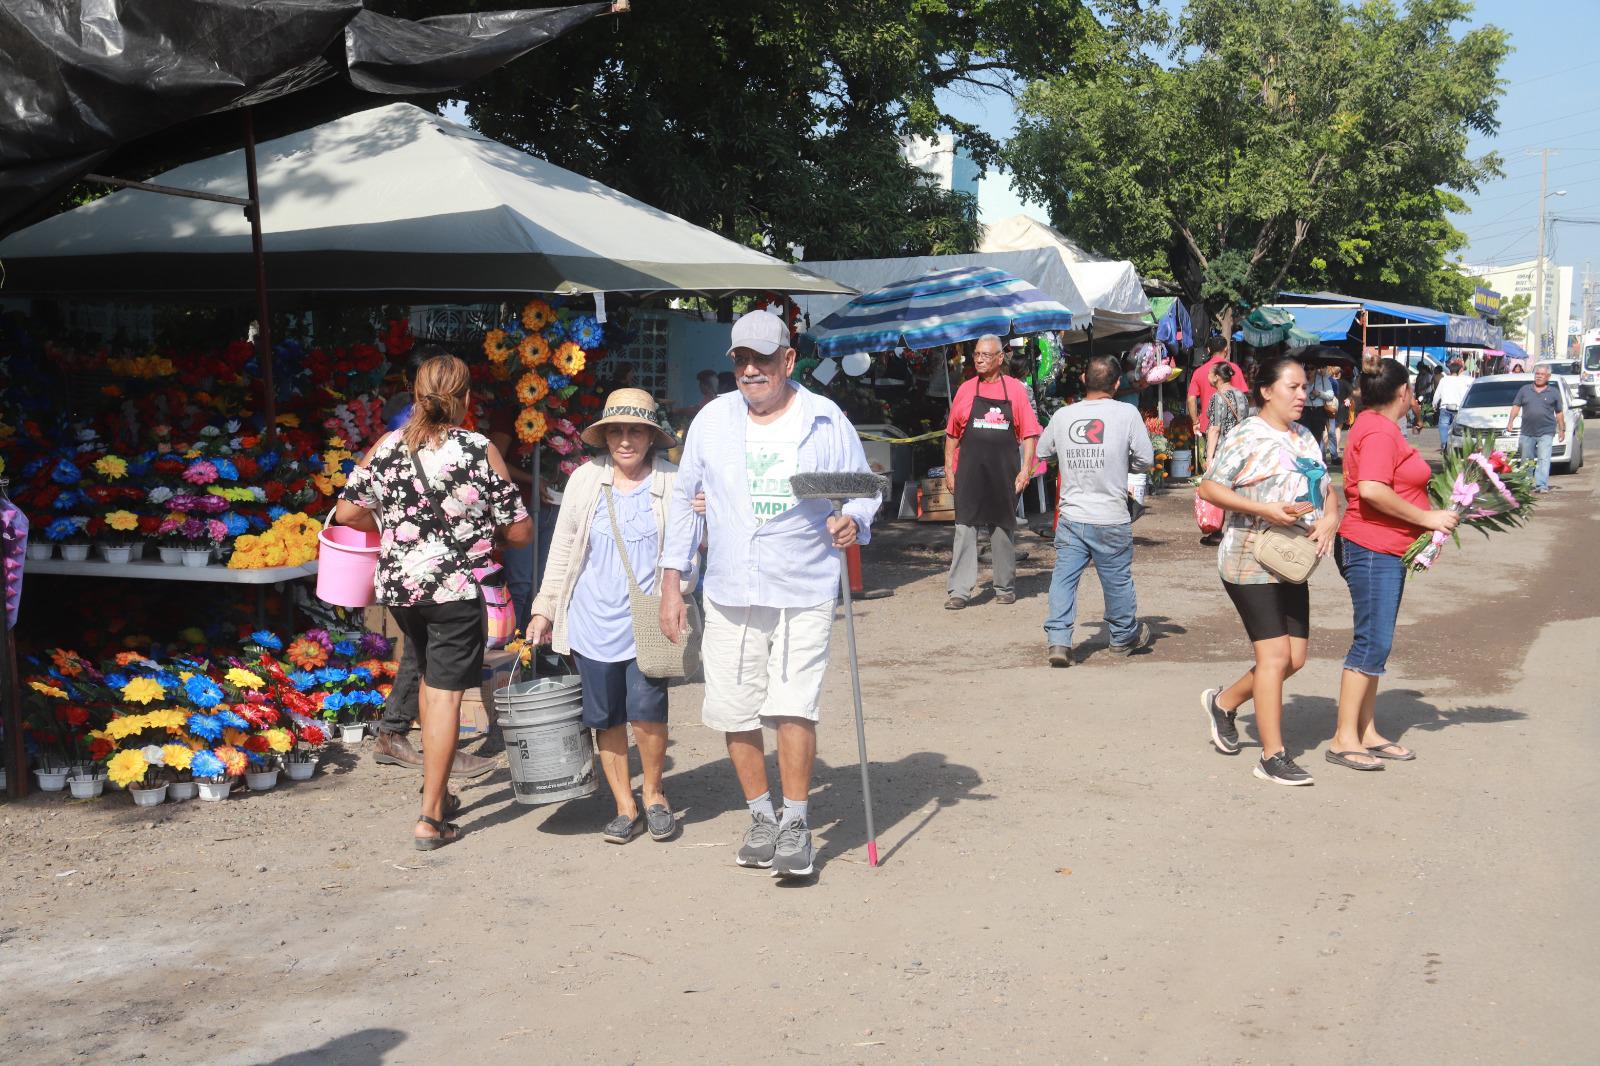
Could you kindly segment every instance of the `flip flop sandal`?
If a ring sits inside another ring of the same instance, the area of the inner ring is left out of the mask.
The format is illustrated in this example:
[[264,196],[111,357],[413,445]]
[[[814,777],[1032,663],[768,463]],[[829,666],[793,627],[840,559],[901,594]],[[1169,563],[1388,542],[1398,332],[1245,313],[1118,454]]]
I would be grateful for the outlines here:
[[415,848],[420,851],[432,851],[459,840],[461,835],[460,827],[442,819],[434,819],[427,816],[419,816],[418,821],[434,828],[439,835],[435,837],[413,837]]
[[616,844],[625,844],[638,834],[641,828],[641,820],[637,815],[630,819],[626,816],[619,815],[608,823],[603,830],[603,837],[606,842]]
[[664,805],[656,804],[646,808],[644,814],[650,836],[657,842],[665,842],[676,834],[677,824],[670,809]]
[[[1359,756],[1365,753],[1358,751],[1352,751],[1338,752],[1330,750],[1325,753],[1326,761],[1358,771],[1380,771],[1386,769],[1381,762],[1368,763],[1356,761],[1352,756]],[[1371,753],[1376,757],[1376,753]]]
[[1416,758],[1415,752],[1408,751],[1404,754],[1389,753],[1387,749],[1401,750],[1401,745],[1391,742],[1382,745],[1366,748],[1367,752],[1381,759],[1396,761],[1410,761]]

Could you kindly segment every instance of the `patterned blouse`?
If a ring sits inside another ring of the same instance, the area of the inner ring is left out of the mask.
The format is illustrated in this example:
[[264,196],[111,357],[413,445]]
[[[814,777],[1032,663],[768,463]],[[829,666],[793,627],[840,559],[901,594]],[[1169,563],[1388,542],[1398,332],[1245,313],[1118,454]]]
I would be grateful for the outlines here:
[[[1205,479],[1220,483],[1255,503],[1309,501],[1316,508],[1300,520],[1308,527],[1320,518],[1328,481],[1321,447],[1308,430],[1294,422],[1287,431],[1279,431],[1257,415],[1241,422],[1219,447],[1205,474]],[[1250,515],[1231,511],[1227,513],[1217,562],[1223,581],[1241,584],[1273,583],[1280,580],[1258,564],[1246,546],[1250,532],[1267,527],[1265,522]]]
[[1222,443],[1232,430],[1250,416],[1249,401],[1247,394],[1239,388],[1215,391],[1210,401],[1207,416],[1208,425],[1217,427],[1219,432],[1217,438],[1219,450]]
[[[471,570],[489,565],[495,530],[528,517],[525,507],[513,485],[494,470],[488,460],[489,441],[480,434],[452,428],[438,446],[419,449],[418,457],[428,481],[426,492],[418,480],[400,432],[390,433],[375,451],[368,466],[352,469],[343,492],[343,499],[374,512],[382,532],[376,576],[377,602],[390,606],[457,602],[478,597]],[[429,498],[438,500],[449,524],[444,523]]]

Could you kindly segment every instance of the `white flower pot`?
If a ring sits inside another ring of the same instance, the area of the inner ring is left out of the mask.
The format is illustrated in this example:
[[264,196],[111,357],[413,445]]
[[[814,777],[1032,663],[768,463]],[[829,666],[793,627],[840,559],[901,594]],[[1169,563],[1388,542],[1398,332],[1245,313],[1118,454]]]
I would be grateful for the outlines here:
[[91,546],[87,544],[61,544],[61,550],[62,558],[67,561],[83,561],[87,559]]
[[277,784],[279,772],[276,767],[268,770],[254,771],[247,771],[245,776],[249,789],[253,791],[264,791],[272,789]]
[[183,561],[183,549],[175,546],[160,546],[158,550],[161,563],[169,565],[181,565]]
[[1185,449],[1172,451],[1170,458],[1170,476],[1175,479],[1185,479],[1191,476],[1191,467],[1193,454],[1191,450]]
[[131,561],[133,549],[131,545],[116,546],[103,544],[98,546],[100,553],[106,562],[113,564],[125,564]]
[[209,565],[211,557],[211,549],[182,549],[182,566],[194,568],[201,568]]
[[206,801],[219,801],[227,799],[231,790],[232,782],[231,778],[218,781],[203,781],[195,782],[198,786],[200,799]]
[[68,778],[68,783],[73,799],[86,799],[99,797],[102,793],[105,785],[106,778],[98,775],[90,776],[72,776]]
[[65,790],[68,772],[66,769],[34,770],[38,784],[39,790],[45,792],[59,792]]
[[166,800],[168,793],[169,785],[164,783],[154,788],[138,788],[130,787],[128,790],[131,795],[136,806],[147,807],[158,805]]
[[315,774],[317,763],[316,758],[302,761],[289,761],[284,764],[284,770],[288,778],[293,781],[303,781],[310,780]]
[[180,802],[194,799],[198,792],[197,782],[191,781],[178,781],[170,782],[167,787],[167,799],[174,802]]
[[47,560],[53,558],[55,549],[55,544],[47,542],[30,542],[27,547],[26,557],[31,560]]
[[1146,502],[1148,487],[1148,476],[1139,472],[1138,474],[1129,474],[1127,478],[1128,490],[1135,500],[1142,504]]
[[355,724],[343,724],[339,725],[341,742],[348,745],[359,745],[363,740],[366,734],[366,723],[357,723]]

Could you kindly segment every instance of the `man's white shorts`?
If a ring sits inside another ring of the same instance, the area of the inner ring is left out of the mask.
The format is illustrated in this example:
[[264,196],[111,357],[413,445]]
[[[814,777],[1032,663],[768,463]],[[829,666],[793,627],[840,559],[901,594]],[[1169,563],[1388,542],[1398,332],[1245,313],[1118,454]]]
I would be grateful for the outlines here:
[[723,607],[706,598],[702,652],[704,675],[703,723],[709,728],[727,733],[759,730],[765,720],[784,717],[818,720],[820,695],[828,662],[835,601],[805,608]]

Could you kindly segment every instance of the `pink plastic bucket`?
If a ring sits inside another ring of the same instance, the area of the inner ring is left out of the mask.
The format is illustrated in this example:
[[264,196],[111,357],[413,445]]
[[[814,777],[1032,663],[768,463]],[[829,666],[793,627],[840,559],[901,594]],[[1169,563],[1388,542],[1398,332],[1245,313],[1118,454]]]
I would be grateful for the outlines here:
[[375,575],[381,535],[344,526],[328,524],[319,533],[320,548],[316,591],[318,598],[333,605],[350,608],[367,607],[375,602]]

